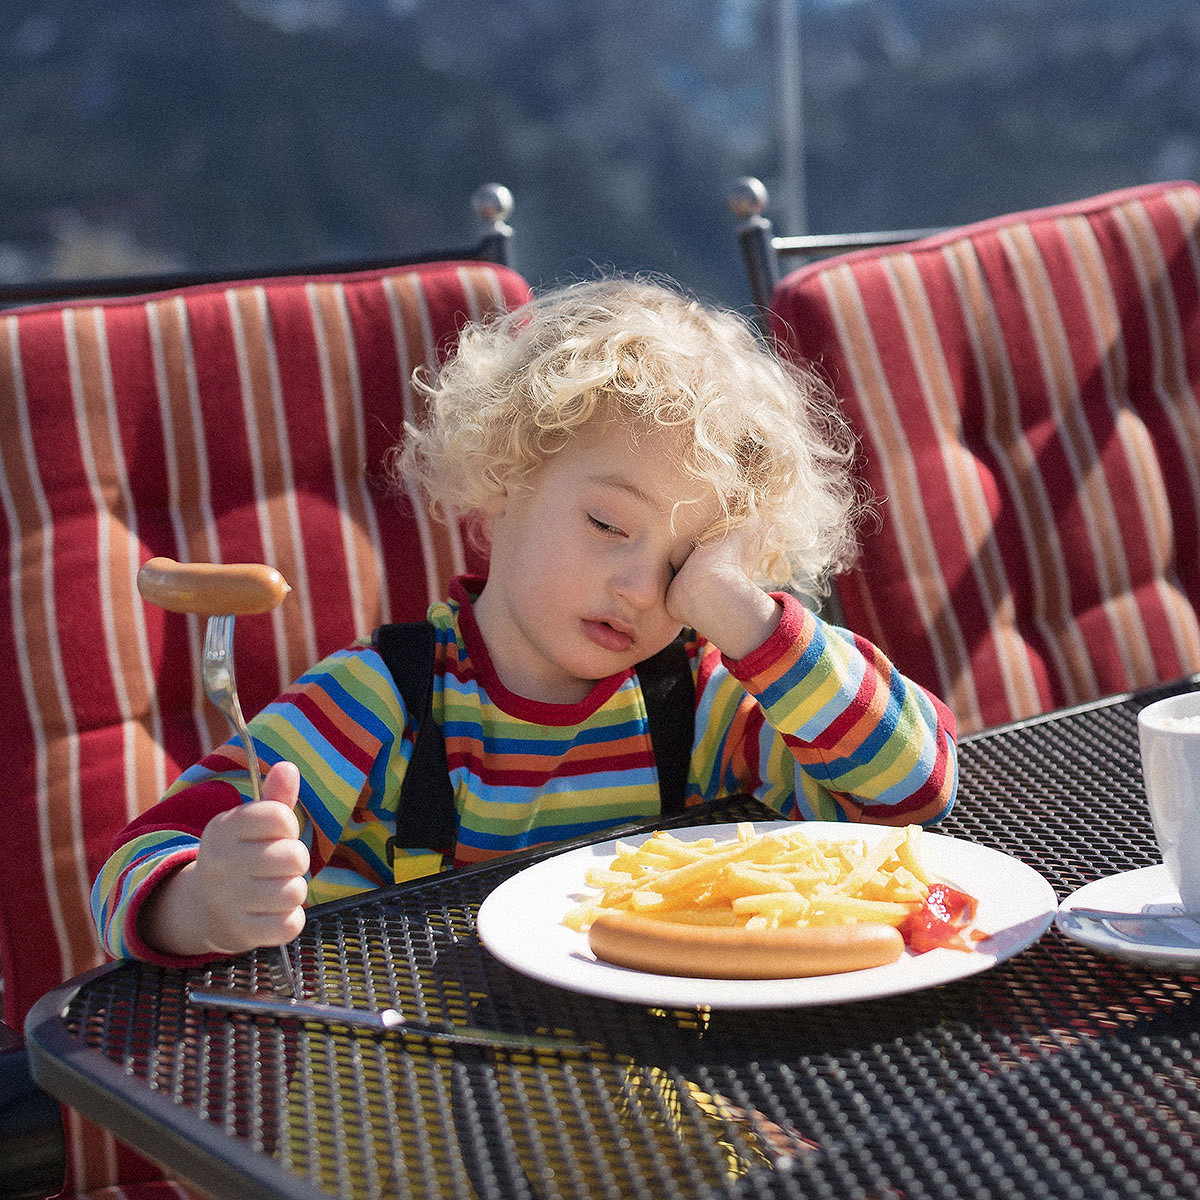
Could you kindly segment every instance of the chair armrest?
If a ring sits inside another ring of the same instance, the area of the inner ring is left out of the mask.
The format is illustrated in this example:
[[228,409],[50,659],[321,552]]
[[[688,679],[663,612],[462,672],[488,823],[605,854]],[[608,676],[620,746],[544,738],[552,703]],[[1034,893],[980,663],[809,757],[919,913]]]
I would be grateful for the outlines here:
[[23,1036],[9,1026],[0,1022],[0,1200],[40,1200],[58,1194],[62,1187],[65,1174],[65,1147],[61,1109],[57,1101],[36,1086],[31,1077]]

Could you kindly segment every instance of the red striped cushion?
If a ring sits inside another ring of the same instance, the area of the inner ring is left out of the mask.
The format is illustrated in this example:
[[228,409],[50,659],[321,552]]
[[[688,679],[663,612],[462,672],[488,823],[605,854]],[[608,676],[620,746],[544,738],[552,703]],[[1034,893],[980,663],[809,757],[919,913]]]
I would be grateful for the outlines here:
[[864,251],[800,268],[783,279],[773,295],[772,330],[784,352],[817,361],[832,383],[862,441],[861,471],[882,502],[880,528],[866,527],[860,563],[837,584],[847,623],[878,643],[904,671],[948,699],[966,731],[1200,671],[1200,419],[1200,187],[1183,183],[1130,189],[1077,203],[996,219],[888,251]]
[[[475,263],[458,263],[330,278],[272,280],[94,304],[57,305],[0,314],[0,499],[6,516],[0,562],[7,584],[0,602],[0,711],[6,712],[7,789],[0,811],[0,837],[11,868],[0,873],[0,960],[6,1021],[19,1027],[30,1004],[51,986],[102,961],[89,915],[89,886],[119,828],[156,799],[170,779],[229,732],[204,696],[198,673],[203,621],[144,606],[135,589],[136,569],[152,554],[184,560],[265,561],[279,567],[295,590],[274,614],[237,621],[237,677],[244,710],[254,712],[315,659],[385,620],[420,618],[454,572],[479,565],[460,537],[383,488],[381,467],[405,420],[420,416],[409,376],[418,364],[436,364],[466,319],[525,301],[529,288],[513,271]],[[75,1146],[75,1182],[96,1185],[117,1179],[112,1145]]]

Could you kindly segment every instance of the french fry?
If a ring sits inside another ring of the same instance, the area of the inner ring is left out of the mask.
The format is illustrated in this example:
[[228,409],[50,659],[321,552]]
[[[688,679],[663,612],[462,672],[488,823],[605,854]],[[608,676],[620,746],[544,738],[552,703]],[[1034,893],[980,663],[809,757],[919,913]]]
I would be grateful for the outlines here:
[[869,900],[846,895],[815,898],[811,903],[808,914],[808,924],[848,924],[862,922],[875,922],[897,926],[913,911],[914,905],[910,903]]
[[754,922],[753,927],[759,927],[762,920],[767,928],[777,928],[783,926],[796,926],[812,923],[805,919],[811,906],[809,900],[795,892],[782,892],[740,897],[732,901],[730,906],[735,916],[745,918],[748,924]]
[[935,882],[922,863],[916,850],[916,844],[921,828],[917,826],[907,826],[906,831],[906,838],[897,848],[897,856],[899,860],[917,880],[927,888]]
[[[667,922],[700,926],[732,926],[740,922],[729,908],[695,908],[689,909],[644,912],[640,915]],[[597,914],[605,910],[596,909]]]

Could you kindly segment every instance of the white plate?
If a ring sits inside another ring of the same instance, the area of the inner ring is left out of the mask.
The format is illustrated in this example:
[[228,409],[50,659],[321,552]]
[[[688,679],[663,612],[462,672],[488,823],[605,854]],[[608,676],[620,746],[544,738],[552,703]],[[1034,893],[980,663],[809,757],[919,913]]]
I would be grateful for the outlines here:
[[1160,929],[1161,941],[1139,936],[1136,930],[1071,921],[1069,913],[1075,907],[1091,907],[1126,913],[1162,913],[1183,911],[1180,897],[1163,864],[1131,870],[1093,881],[1074,892],[1063,902],[1055,922],[1060,931],[1088,947],[1152,968],[1189,972],[1200,969],[1200,924],[1174,922],[1170,931]]
[[[1035,870],[1006,854],[948,836],[924,833],[920,842],[923,861],[931,871],[979,900],[976,926],[990,934],[973,952],[941,948],[917,956],[907,951],[896,963],[859,971],[799,979],[740,980],[688,978],[639,972],[597,960],[588,948],[586,935],[563,926],[562,917],[589,890],[584,883],[587,868],[605,863],[615,854],[615,840],[575,850],[537,863],[505,881],[486,897],[478,911],[477,932],[484,946],[505,964],[530,977],[577,992],[644,1005],[743,1009],[816,1005],[890,996],[939,985],[984,971],[1024,949],[1043,934],[1053,919],[1058,901],[1048,882]],[[804,829],[822,838],[874,840],[889,831],[882,826],[811,822]],[[673,831],[682,841],[711,836],[719,841],[736,836],[736,823]],[[795,822],[755,822],[756,832],[795,827]]]

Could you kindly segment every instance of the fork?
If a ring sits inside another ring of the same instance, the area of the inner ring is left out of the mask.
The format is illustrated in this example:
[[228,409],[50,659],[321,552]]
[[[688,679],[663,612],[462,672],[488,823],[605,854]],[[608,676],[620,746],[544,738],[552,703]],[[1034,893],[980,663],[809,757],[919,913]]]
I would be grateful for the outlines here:
[[[202,663],[202,678],[207,696],[216,708],[227,718],[245,749],[252,801],[258,801],[262,798],[257,754],[242,713],[237,693],[233,652],[234,616],[229,614],[208,616],[204,641]],[[278,949],[278,962],[271,962],[272,986],[277,994],[290,998],[298,998],[300,994],[288,947],[282,944]]]
[[1085,922],[1110,925],[1116,927],[1130,926],[1161,925],[1177,922],[1195,924],[1200,923],[1200,912],[1192,911],[1147,911],[1133,912],[1084,907],[1073,907],[1060,911],[1064,918]]

